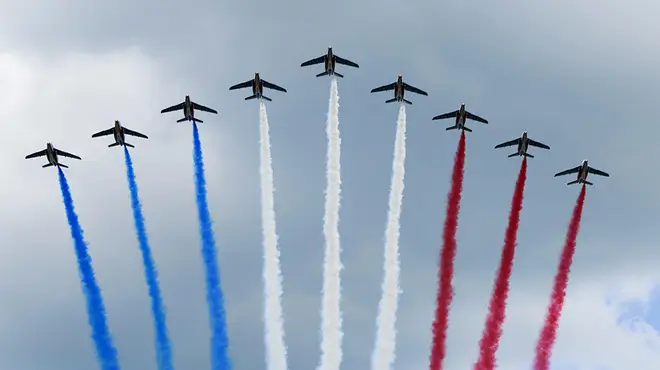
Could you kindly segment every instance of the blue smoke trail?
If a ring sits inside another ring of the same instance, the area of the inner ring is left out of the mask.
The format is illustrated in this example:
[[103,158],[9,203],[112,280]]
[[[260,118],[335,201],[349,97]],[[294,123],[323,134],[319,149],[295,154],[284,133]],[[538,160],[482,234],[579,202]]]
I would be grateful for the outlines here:
[[231,370],[231,365],[228,354],[228,339],[226,329],[226,320],[223,294],[220,283],[220,276],[217,261],[217,254],[214,234],[212,228],[212,222],[208,206],[202,149],[197,125],[193,120],[193,152],[195,179],[195,183],[199,223],[202,245],[202,253],[206,271],[206,295],[212,331],[211,346],[211,354],[212,370]]
[[163,370],[173,370],[171,347],[170,341],[166,324],[166,315],[160,291],[156,266],[152,256],[147,234],[141,205],[138,194],[138,189],[132,161],[130,154],[126,146],[124,146],[125,161],[133,215],[136,230],[143,261],[144,269],[150,297],[155,329],[157,358],[158,369]]
[[60,189],[62,194],[72,238],[74,242],[75,252],[77,257],[83,290],[86,299],[88,318],[92,331],[92,337],[95,344],[97,356],[103,370],[119,370],[119,366],[117,356],[117,352],[115,348],[107,325],[105,309],[100,289],[96,281],[93,268],[91,264],[91,258],[88,253],[87,247],[79,221],[74,206],[68,183],[62,170],[58,167]]

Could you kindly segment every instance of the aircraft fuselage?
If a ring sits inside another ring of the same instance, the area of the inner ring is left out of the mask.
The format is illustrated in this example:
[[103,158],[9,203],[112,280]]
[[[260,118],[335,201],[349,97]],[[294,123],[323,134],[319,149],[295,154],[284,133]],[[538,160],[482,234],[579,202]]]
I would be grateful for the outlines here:
[[403,84],[402,77],[403,76],[399,75],[396,82],[394,91],[395,97],[400,103],[404,98],[405,88],[404,90]]
[[521,135],[521,139],[518,145],[518,152],[521,156],[522,155],[527,152],[529,144],[528,145],[527,132],[523,132]]
[[580,169],[578,172],[577,177],[578,183],[583,183],[587,178],[589,173],[588,168],[588,161],[584,160]]
[[117,120],[116,120],[113,134],[116,142],[123,146],[125,141],[125,138],[123,130],[121,125],[119,121]]
[[191,121],[194,120],[194,109],[191,102],[189,95],[187,95],[184,102],[184,117]]
[[57,153],[55,152],[54,148],[51,143],[47,143],[46,153],[47,159],[49,163],[55,166],[59,166]]
[[458,112],[457,113],[456,117],[456,121],[455,123],[458,129],[462,129],[465,125],[466,117],[466,112],[465,105],[463,102],[460,107]]
[[262,96],[263,90],[263,85],[260,79],[259,73],[255,73],[255,77],[253,81],[252,86],[253,95],[255,95],[260,98]]
[[328,74],[332,76],[336,67],[336,59],[334,55],[333,56],[332,47],[328,48],[328,52],[325,59],[325,68],[328,73]]

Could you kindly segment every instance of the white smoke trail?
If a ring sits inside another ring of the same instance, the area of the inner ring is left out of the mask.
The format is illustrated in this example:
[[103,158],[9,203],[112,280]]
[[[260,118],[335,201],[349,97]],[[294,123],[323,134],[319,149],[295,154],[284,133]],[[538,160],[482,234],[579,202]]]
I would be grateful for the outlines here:
[[406,121],[405,106],[401,104],[397,122],[391,188],[389,199],[389,211],[385,239],[385,247],[384,278],[382,286],[382,295],[379,305],[379,311],[377,319],[377,331],[376,342],[372,358],[372,370],[386,370],[391,369],[395,359],[396,333],[396,317],[398,305],[399,283],[399,273],[400,267],[398,242],[399,238],[400,218],[403,196],[405,167],[404,169],[406,150],[405,146],[406,132]]
[[265,310],[264,314],[265,326],[265,338],[267,370],[287,370],[287,351],[284,341],[284,335],[281,298],[282,294],[282,278],[279,259],[278,238],[276,231],[274,203],[274,191],[272,161],[270,147],[269,127],[265,104],[260,101],[260,168],[262,211],[262,226],[264,250],[264,264],[263,277],[265,289]]
[[342,358],[342,320],[340,306],[341,289],[340,282],[340,272],[342,268],[340,258],[341,248],[338,228],[339,218],[341,180],[340,175],[340,147],[341,143],[338,117],[339,101],[337,79],[333,77],[331,84],[329,108],[326,131],[328,139],[327,160],[327,184],[324,223],[324,232],[326,243],[324,266],[323,290],[321,319],[322,323],[321,336],[321,358],[318,370],[339,370]]

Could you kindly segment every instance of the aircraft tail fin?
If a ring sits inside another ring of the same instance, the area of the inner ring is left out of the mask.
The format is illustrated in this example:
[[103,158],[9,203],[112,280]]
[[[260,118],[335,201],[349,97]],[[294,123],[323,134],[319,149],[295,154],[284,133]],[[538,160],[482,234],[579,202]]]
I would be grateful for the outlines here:
[[516,152],[517,153],[513,153],[509,155],[508,154],[508,158],[515,157],[513,156],[517,156],[520,154]]
[[395,98],[391,99],[388,100],[384,102],[386,103],[391,103],[397,101],[397,99]]
[[182,118],[176,121],[178,123],[184,122],[185,121],[189,119],[185,117],[183,118]]
[[571,185],[576,184],[580,181],[578,180],[573,180],[575,181],[568,182],[567,185]]
[[405,99],[402,99],[403,102],[407,104],[412,105],[412,102],[409,101]]
[[446,129],[447,131],[449,130],[453,130],[458,128],[455,126],[449,126],[451,127],[447,127]]
[[268,97],[262,95],[261,98],[262,99],[268,101],[272,101],[272,99]]
[[249,100],[257,98],[257,97],[256,93],[255,95],[249,96],[245,98],[245,100]]
[[334,75],[338,77],[343,78],[344,76],[343,75],[336,72],[334,72]]
[[472,132],[472,130],[470,128],[463,126],[462,130],[463,128],[463,130],[468,132]]
[[[320,77],[324,76],[329,75],[329,72],[327,71],[320,73],[316,75],[316,77]],[[340,77],[342,77],[341,75]]]
[[590,182],[585,180],[584,183],[588,185],[592,185],[594,184]]
[[43,165],[42,168],[46,168],[54,165],[50,163]]
[[126,143],[125,141],[124,145],[128,147],[134,148],[134,145],[133,145],[129,143]]
[[58,166],[60,167],[67,168],[68,168],[68,166],[60,163]]
[[107,146],[110,147],[114,147],[120,145],[118,142],[114,142],[116,143],[113,143]]
[[534,158],[534,155],[528,154],[529,153],[524,153],[523,155],[530,158]]

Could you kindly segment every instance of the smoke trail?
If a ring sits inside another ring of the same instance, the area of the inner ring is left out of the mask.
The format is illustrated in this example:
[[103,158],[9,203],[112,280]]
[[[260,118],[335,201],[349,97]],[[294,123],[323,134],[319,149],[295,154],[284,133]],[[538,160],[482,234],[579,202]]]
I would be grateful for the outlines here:
[[515,249],[517,242],[517,235],[522,207],[527,167],[526,157],[523,157],[511,204],[511,208],[499,267],[497,272],[489,307],[489,312],[482,337],[480,341],[480,353],[478,361],[474,366],[474,370],[491,370],[495,369],[495,354],[497,351],[502,333],[502,327],[505,317],[506,303],[508,295],[510,278],[512,271],[515,254]]
[[59,182],[64,204],[77,258],[82,286],[86,301],[89,323],[92,330],[92,337],[94,341],[97,357],[103,370],[119,370],[119,366],[117,356],[117,352],[107,325],[106,314],[101,292],[96,280],[84,236],[75,209],[67,180],[62,170],[58,167]]
[[160,291],[156,266],[152,256],[147,234],[141,203],[138,194],[138,189],[132,161],[130,154],[126,146],[124,148],[126,170],[135,227],[142,256],[147,285],[151,299],[151,306],[154,322],[158,369],[165,370],[173,370],[171,347],[166,322],[166,315]]
[[431,370],[441,370],[446,352],[445,346],[449,312],[453,295],[452,281],[456,251],[456,237],[464,171],[466,140],[464,131],[462,131],[455,156],[450,190],[447,196],[447,202],[446,217],[443,232],[443,245],[440,258],[439,281],[436,303],[435,319],[433,323],[433,339],[430,366]]
[[342,360],[342,319],[340,305],[341,292],[340,277],[342,266],[340,258],[341,251],[338,227],[339,219],[341,181],[340,173],[340,154],[341,142],[338,117],[339,101],[338,88],[336,79],[334,76],[331,83],[328,118],[327,119],[326,132],[328,140],[327,159],[327,181],[324,222],[324,232],[326,243],[324,262],[323,288],[321,318],[322,323],[321,354],[320,364],[316,369],[325,370],[338,370]]
[[586,192],[586,185],[583,184],[581,191],[578,198],[570,221],[568,230],[557,273],[555,277],[551,300],[548,309],[546,319],[537,344],[534,365],[534,370],[549,370],[549,361],[554,343],[556,338],[556,333],[563,306],[570,270],[575,249],[577,236],[579,231]]
[[264,266],[263,277],[265,288],[265,317],[266,331],[265,342],[267,353],[266,363],[269,370],[287,370],[287,351],[284,341],[284,335],[281,298],[282,294],[282,280],[279,257],[280,253],[277,245],[278,239],[276,231],[274,204],[274,195],[273,174],[268,121],[265,104],[260,101],[260,166],[263,234],[264,252]]
[[377,320],[377,329],[376,342],[372,357],[372,370],[386,370],[391,369],[395,359],[396,333],[396,316],[398,305],[398,296],[400,292],[399,281],[400,264],[399,259],[399,243],[400,216],[402,207],[404,184],[406,149],[405,145],[406,133],[406,117],[405,106],[401,104],[397,121],[397,125],[389,203],[389,211],[385,239],[385,247],[384,278],[382,285],[382,293]]
[[208,206],[202,149],[197,125],[193,120],[193,143],[194,149],[193,154],[195,175],[196,198],[198,210],[199,225],[202,244],[202,254],[206,272],[206,295],[212,332],[211,345],[211,370],[228,370],[232,368],[228,354],[228,339],[226,329],[226,319],[224,305],[224,298],[221,286],[216,247],[211,218]]

